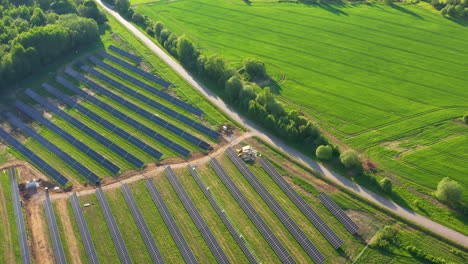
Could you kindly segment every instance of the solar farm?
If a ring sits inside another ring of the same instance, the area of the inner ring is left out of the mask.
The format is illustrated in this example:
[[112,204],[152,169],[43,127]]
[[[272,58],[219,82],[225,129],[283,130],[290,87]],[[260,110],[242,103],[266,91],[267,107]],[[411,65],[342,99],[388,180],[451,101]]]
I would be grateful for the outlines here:
[[[12,223],[15,228],[13,246],[17,263],[308,263],[370,263],[374,260],[404,262],[407,258],[383,255],[366,245],[384,225],[396,222],[391,217],[335,188],[254,138],[241,139],[242,133],[229,135],[207,121],[203,110],[175,96],[175,85],[166,78],[142,70],[143,59],[115,46],[109,46],[108,51],[98,51],[66,66],[49,81],[25,90],[24,99],[13,102],[14,109],[1,114],[7,125],[0,129],[0,137],[16,156],[29,162],[32,166],[21,163],[4,171],[0,178],[0,196],[8,183],[7,197],[12,200]],[[249,143],[260,151],[254,162],[246,162],[240,158],[241,148]],[[38,179],[30,179],[25,186],[17,180],[24,179],[25,168],[38,176],[41,187],[28,187]],[[312,183],[307,188],[295,183],[296,177],[304,177]],[[417,240],[425,234],[415,231],[410,234]],[[29,200],[34,195],[43,198]],[[38,259],[39,254],[48,258]],[[446,247],[444,254],[451,251]]]

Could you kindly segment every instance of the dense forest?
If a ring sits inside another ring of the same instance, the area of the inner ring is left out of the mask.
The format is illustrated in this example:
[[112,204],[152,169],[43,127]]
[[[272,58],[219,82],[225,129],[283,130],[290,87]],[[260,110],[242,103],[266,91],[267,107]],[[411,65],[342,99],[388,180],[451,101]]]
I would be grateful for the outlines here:
[[0,87],[3,89],[14,82],[26,77],[50,63],[60,56],[72,51],[97,39],[99,35],[98,24],[106,22],[106,17],[97,7],[95,2],[91,0],[0,0]]

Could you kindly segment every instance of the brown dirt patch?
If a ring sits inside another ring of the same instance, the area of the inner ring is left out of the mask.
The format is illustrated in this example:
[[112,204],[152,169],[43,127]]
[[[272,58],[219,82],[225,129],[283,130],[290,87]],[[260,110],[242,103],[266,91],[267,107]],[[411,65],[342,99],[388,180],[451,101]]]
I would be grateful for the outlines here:
[[65,237],[71,258],[73,263],[78,264],[82,264],[79,252],[77,237],[76,237],[73,229],[71,220],[67,206],[67,199],[61,199],[56,202],[57,213],[61,220],[64,229]]
[[46,222],[41,200],[37,200],[32,202],[26,207],[27,225],[29,236],[30,245],[32,257],[35,263],[48,264],[53,264],[53,254],[52,250],[47,233],[48,228]]

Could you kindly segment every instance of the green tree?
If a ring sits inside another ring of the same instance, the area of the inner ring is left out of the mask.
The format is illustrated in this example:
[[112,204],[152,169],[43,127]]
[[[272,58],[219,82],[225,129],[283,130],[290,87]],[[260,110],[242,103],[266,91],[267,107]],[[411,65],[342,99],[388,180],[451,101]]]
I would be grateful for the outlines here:
[[359,157],[354,151],[350,150],[349,150],[342,153],[341,152],[340,159],[341,163],[347,168],[358,168],[360,167],[362,163]]
[[144,17],[141,13],[137,12],[134,12],[132,16],[132,20],[136,23],[140,25],[144,25],[146,20],[145,15]]
[[266,77],[266,72],[265,65],[263,62],[253,58],[248,58],[244,60],[244,66],[246,71],[251,77],[262,78]]
[[185,36],[181,36],[178,40],[177,49],[177,53],[180,61],[185,65],[186,65],[191,68],[194,66],[199,53],[191,41],[188,40]]
[[331,146],[329,145],[320,145],[316,150],[316,157],[321,160],[329,160],[331,159],[333,154],[333,150]]
[[154,29],[156,37],[159,38],[160,35],[162,30],[164,29],[164,25],[161,21],[157,21],[154,25]]
[[124,15],[128,12],[130,7],[130,3],[129,0],[116,0],[115,2],[117,11],[122,14]]
[[225,93],[229,100],[234,101],[238,99],[239,94],[243,87],[243,86],[242,82],[238,76],[232,76],[231,78],[226,81],[225,88]]
[[30,20],[30,24],[34,26],[43,26],[46,22],[46,18],[43,11],[39,8],[35,8],[32,15]]
[[392,191],[392,182],[391,180],[387,178],[383,178],[383,179],[379,181],[379,185],[382,190],[386,193],[391,193]]
[[466,124],[468,124],[468,114],[465,114],[462,118],[463,122]]
[[387,225],[381,230],[378,233],[370,245],[374,247],[376,247],[384,249],[388,249],[393,245],[398,245],[399,241],[399,230],[392,226]]
[[462,185],[448,177],[444,177],[439,183],[436,190],[435,195],[438,199],[442,201],[451,203],[460,201],[462,196],[463,190],[463,189]]

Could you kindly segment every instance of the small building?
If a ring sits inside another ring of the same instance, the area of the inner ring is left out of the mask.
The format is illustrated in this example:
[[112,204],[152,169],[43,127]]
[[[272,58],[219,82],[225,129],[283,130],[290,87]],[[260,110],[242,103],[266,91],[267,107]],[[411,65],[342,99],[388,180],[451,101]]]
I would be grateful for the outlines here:
[[246,162],[252,161],[256,161],[255,160],[257,156],[257,151],[249,146],[249,145],[243,147],[242,148],[239,152],[238,156],[243,160]]

